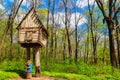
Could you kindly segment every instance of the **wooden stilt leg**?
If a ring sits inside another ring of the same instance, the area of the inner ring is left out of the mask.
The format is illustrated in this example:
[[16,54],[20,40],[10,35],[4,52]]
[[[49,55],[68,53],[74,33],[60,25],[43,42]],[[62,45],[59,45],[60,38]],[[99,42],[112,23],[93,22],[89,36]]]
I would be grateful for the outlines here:
[[36,77],[40,77],[40,56],[39,47],[36,47],[35,50],[35,67],[36,71],[35,69],[35,75]]
[[27,71],[26,77],[27,79],[31,79],[32,77],[32,73],[28,73]]
[[[26,47],[27,52],[26,59],[26,63],[29,59],[30,61],[30,47],[28,47],[27,49]],[[26,76],[27,79],[31,79],[32,77],[32,73],[30,72],[26,72],[28,71],[25,72]]]
[[30,47],[29,47],[25,49],[27,50],[27,51],[26,60],[26,61],[30,60]]
[[33,63],[35,66],[35,50],[36,50],[34,46],[33,51]]

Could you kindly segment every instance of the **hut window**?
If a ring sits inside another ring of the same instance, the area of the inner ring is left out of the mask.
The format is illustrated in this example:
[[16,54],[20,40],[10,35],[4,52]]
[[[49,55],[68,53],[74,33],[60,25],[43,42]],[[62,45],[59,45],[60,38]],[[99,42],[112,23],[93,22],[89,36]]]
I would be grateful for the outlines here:
[[32,41],[33,38],[32,33],[33,32],[26,32],[26,39],[24,39],[28,42]]

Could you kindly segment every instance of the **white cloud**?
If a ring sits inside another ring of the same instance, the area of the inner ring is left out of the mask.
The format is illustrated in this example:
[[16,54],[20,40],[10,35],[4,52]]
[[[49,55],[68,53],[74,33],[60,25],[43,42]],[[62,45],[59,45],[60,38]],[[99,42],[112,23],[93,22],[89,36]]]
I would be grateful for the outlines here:
[[[60,26],[64,27],[65,25],[64,26],[65,22],[65,13],[63,12],[58,12],[58,13],[54,15],[55,19],[55,22],[56,24],[60,24]],[[78,26],[82,25],[83,23],[87,21],[83,15],[79,13],[76,13],[76,20],[78,20],[80,16],[81,17],[79,21],[78,24]],[[73,13],[71,14],[70,23],[70,27],[73,28],[75,27],[75,13]]]
[[23,0],[22,5],[26,6],[30,6],[30,4],[32,0]]
[[0,3],[0,9],[4,9],[4,8]]
[[[78,22],[78,26],[82,25],[83,23],[87,22],[86,18],[81,14],[80,13],[76,13],[76,21],[80,21]],[[74,27],[75,25],[75,13],[72,13],[70,23],[71,23],[71,27]]]
[[54,15],[55,19],[55,23],[58,24],[60,24],[63,28],[65,19],[65,14],[62,12],[58,12],[58,13]]
[[[88,0],[77,0],[76,5],[81,8],[83,8],[87,6],[88,6]],[[90,5],[93,5],[95,0],[90,0],[89,4],[90,2]]]
[[[31,4],[29,2],[32,0],[23,0],[22,4],[23,6]],[[14,0],[9,0],[10,2],[14,2]]]
[[22,5],[24,5],[24,6],[28,3],[26,2],[30,0],[23,0]]

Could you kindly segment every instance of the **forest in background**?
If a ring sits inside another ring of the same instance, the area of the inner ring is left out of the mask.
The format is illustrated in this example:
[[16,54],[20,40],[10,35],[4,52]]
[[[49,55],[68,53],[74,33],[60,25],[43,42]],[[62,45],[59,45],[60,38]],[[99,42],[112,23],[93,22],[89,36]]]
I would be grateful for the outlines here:
[[[28,11],[33,5],[35,5],[37,12],[45,27],[48,30],[49,34],[48,40],[48,44],[45,49],[44,47],[40,49],[41,70],[41,74],[44,75],[64,78],[68,79],[85,80],[107,80],[105,79],[119,80],[120,70],[119,71],[120,65],[120,1],[118,0],[86,0],[87,8],[86,6],[85,10],[81,10],[78,6],[78,4],[82,9],[82,0],[51,0],[47,0],[47,7],[46,8],[42,8],[41,6],[45,6],[42,2],[42,0],[38,0],[34,1],[30,0],[25,4],[26,8],[22,7],[21,6],[24,1],[25,0],[14,0],[13,4],[9,5],[10,6],[6,9],[0,9],[0,44],[0,74],[10,74],[8,77],[12,78],[18,76],[18,74],[22,75],[22,70],[24,69],[24,65],[26,57],[26,49],[21,47],[18,43],[18,34],[16,28],[17,26]],[[5,0],[0,0],[0,5],[4,6],[5,8],[4,1]],[[31,59],[33,59],[33,55],[32,54],[33,50],[31,48]],[[7,77],[3,77],[0,79],[4,79]],[[82,11],[84,12],[80,12],[80,10]],[[77,2],[79,1],[79,4]],[[90,3],[93,2],[92,4]],[[34,69],[33,72],[34,74]]]

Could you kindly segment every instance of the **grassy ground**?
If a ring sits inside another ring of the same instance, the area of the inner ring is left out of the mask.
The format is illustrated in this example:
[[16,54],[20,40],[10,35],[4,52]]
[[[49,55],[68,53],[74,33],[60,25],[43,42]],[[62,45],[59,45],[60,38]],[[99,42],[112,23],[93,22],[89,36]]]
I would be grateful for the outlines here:
[[[73,63],[68,63],[67,61],[63,62],[55,63],[50,63],[46,66],[44,62],[45,61],[41,62],[41,75],[45,76],[49,76],[63,78],[73,80],[120,80],[120,70],[112,67],[110,66],[101,65],[97,66],[92,65],[88,65],[82,62],[78,62],[77,64]],[[24,61],[21,60],[17,61],[16,60],[10,61],[6,60],[2,62],[0,66],[0,80],[4,80],[6,78],[14,78],[19,76],[23,76],[24,75],[23,73],[24,65]],[[33,75],[34,73],[34,65],[33,67]]]
[[109,75],[103,75],[99,76],[101,75],[97,76],[92,76],[90,77],[85,75],[79,74],[68,73],[64,73],[50,72],[42,72],[42,76],[43,75],[54,77],[62,78],[72,80],[119,80],[119,79],[113,76]]
[[13,72],[0,71],[0,80],[5,80],[11,78],[15,78],[20,76],[16,73],[14,72]]

